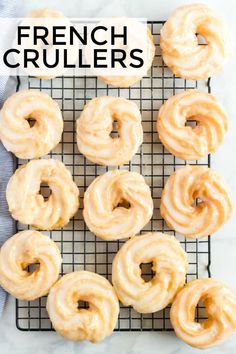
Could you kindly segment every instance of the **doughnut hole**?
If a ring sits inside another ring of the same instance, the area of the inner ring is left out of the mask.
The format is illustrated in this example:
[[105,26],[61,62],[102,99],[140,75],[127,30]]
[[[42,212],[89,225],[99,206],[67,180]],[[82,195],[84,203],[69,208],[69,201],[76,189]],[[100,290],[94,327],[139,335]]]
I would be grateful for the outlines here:
[[115,117],[112,122],[112,129],[110,133],[110,137],[114,139],[114,138],[118,138],[119,136],[119,123],[116,119]]
[[195,322],[202,323],[206,322],[208,319],[208,318],[205,305],[203,301],[201,301],[201,298],[195,309],[195,317],[194,315]]
[[196,34],[198,45],[207,45],[207,42],[204,36],[199,33],[196,33]]
[[113,205],[113,210],[120,207],[127,209],[130,209],[131,205],[128,201],[124,199],[120,199],[118,202]]
[[41,182],[40,187],[39,194],[41,194],[44,199],[45,202],[48,201],[49,198],[52,193],[52,192],[47,182]]
[[198,206],[202,206],[204,203],[204,201],[199,194],[199,191],[194,191],[192,196],[193,200],[192,206],[196,207]]
[[29,113],[26,117],[25,115],[25,119],[29,125],[30,128],[32,128],[36,126],[39,122],[41,117],[41,114],[39,112],[33,111],[34,112],[29,112]]
[[129,209],[131,206],[131,204],[127,201],[123,199],[118,203],[117,207],[122,207],[126,209]]
[[28,263],[29,262],[22,264],[22,269],[27,272],[30,273],[32,273],[39,270],[40,266],[40,264],[38,260],[35,260],[35,262],[31,263],[32,262]]
[[26,120],[28,123],[31,129],[32,128],[34,127],[36,123],[36,119],[32,117],[28,117],[27,119],[26,117]]
[[186,127],[191,127],[195,132],[196,133],[201,135],[203,132],[202,126],[201,124],[200,117],[194,116],[189,116],[191,117],[187,117],[185,124]]
[[78,310],[85,309],[89,309],[90,305],[89,307],[89,302],[83,300],[79,300],[77,303],[77,308]]
[[195,197],[194,204],[196,206],[198,206],[203,204],[204,202],[202,199],[197,197],[196,199]]
[[194,129],[198,124],[198,122],[196,120],[192,119],[190,119],[188,118],[185,123],[185,126],[188,126],[193,128]]
[[153,263],[151,262],[147,263],[142,263],[140,264],[141,274],[142,279],[146,282],[148,282],[152,280],[155,275],[155,272],[153,270]]

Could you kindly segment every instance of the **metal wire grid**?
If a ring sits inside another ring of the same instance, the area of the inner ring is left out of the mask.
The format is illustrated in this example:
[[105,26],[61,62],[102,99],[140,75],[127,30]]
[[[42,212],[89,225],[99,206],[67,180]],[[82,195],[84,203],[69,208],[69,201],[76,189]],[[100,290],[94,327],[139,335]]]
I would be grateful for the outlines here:
[[[160,195],[166,179],[175,169],[188,163],[175,157],[166,151],[158,139],[156,128],[156,118],[158,110],[167,98],[181,91],[191,88],[197,88],[199,84],[194,81],[180,79],[175,77],[164,64],[161,57],[159,43],[160,30],[164,22],[160,21],[148,22],[156,43],[156,56],[152,67],[148,76],[130,88],[124,89],[109,87],[94,77],[61,77],[51,80],[43,80],[29,77],[25,87],[46,92],[60,104],[64,119],[64,130],[61,143],[48,155],[52,158],[62,160],[71,171],[74,179],[80,190],[81,200],[80,210],[67,226],[62,229],[43,233],[48,234],[60,247],[63,259],[61,274],[84,269],[98,273],[111,280],[111,268],[113,257],[124,241],[103,241],[90,233],[84,222],[81,211],[83,207],[83,193],[94,178],[111,168],[96,165],[87,160],[78,151],[76,143],[75,122],[86,103],[94,97],[106,95],[125,97],[135,102],[140,108],[142,115],[144,134],[144,141],[139,151],[134,157],[131,162],[119,168],[140,172],[143,176],[151,189],[154,205],[154,212],[152,220],[141,232],[154,231],[168,232],[175,235],[175,231],[169,229],[160,215],[159,211]],[[172,330],[169,318],[169,308],[153,314],[139,314],[131,308],[121,306],[116,331],[151,331]],[[28,302],[16,300],[16,325],[18,329],[35,331],[40,330],[44,331],[53,330],[45,308],[46,296],[35,301]],[[186,239],[180,235],[176,235],[187,253],[189,262],[187,281],[203,276],[210,276],[210,238],[199,240]],[[142,265],[143,278],[150,279],[152,271],[150,265]],[[202,160],[189,163],[210,166],[210,156]],[[203,308],[198,308],[196,315],[199,320],[204,319]],[[210,81],[202,83],[202,88],[210,92]],[[17,231],[27,228],[17,223],[16,227]],[[27,161],[16,160],[18,166]]]

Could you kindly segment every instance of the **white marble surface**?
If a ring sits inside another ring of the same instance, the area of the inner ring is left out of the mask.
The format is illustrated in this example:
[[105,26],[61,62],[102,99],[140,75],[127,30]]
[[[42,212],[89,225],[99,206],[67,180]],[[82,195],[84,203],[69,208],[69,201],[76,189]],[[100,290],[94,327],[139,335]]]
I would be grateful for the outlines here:
[[[10,297],[0,323],[0,354],[26,354],[30,353],[41,354],[72,354],[76,353],[85,354],[103,354],[107,352],[111,354],[126,353],[144,354],[149,353],[174,354],[199,353],[201,350],[194,349],[179,341],[173,333],[157,333],[153,332],[145,333],[115,333],[103,342],[95,345],[88,343],[76,343],[67,341],[52,332],[22,332],[17,330],[15,326],[15,301]],[[178,5],[193,2],[191,1],[165,0],[122,0],[118,1],[94,0],[72,0],[68,1],[48,0],[43,0],[36,2],[32,0],[24,0],[23,14],[36,7],[49,7],[61,10],[68,16],[76,17],[105,16],[124,15],[138,17],[146,17],[150,20],[159,20],[166,19],[172,10]],[[212,81],[213,91],[224,105],[229,115],[230,129],[223,145],[212,159],[212,165],[228,182],[231,188],[234,200],[236,200],[236,185],[235,181],[236,171],[236,105],[235,90],[236,84],[235,49],[231,59],[225,67],[223,72],[215,76]],[[212,239],[212,275],[226,282],[236,291],[236,282],[235,278],[236,260],[235,254],[236,248],[236,216],[234,211],[233,217]],[[236,1],[214,0],[204,1],[215,8],[225,19],[230,27],[234,37],[236,32],[235,14],[236,10]],[[217,348],[206,350],[203,353],[226,354],[236,354],[236,333],[228,342]]]

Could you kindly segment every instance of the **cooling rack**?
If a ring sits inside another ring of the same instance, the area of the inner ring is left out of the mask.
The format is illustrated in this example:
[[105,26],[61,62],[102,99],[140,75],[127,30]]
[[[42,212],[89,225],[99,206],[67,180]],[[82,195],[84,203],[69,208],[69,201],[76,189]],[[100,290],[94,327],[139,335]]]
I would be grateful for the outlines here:
[[[159,208],[161,192],[167,178],[175,169],[188,163],[196,165],[210,166],[210,156],[197,162],[185,162],[168,153],[158,139],[156,128],[156,119],[159,108],[170,96],[187,89],[199,88],[210,92],[210,80],[200,83],[175,77],[164,64],[161,57],[159,43],[160,30],[164,22],[160,21],[148,22],[156,44],[156,53],[154,63],[147,77],[131,87],[122,89],[109,87],[94,77],[59,77],[52,80],[45,80],[29,77],[26,81],[18,78],[18,88],[28,88],[32,90],[39,90],[47,93],[60,104],[64,119],[64,130],[61,142],[48,156],[63,161],[70,170],[76,183],[80,190],[81,199],[80,210],[67,226],[62,229],[44,233],[48,234],[60,247],[63,259],[61,274],[65,274],[77,270],[86,270],[96,272],[111,280],[111,268],[113,257],[124,241],[104,241],[94,236],[87,228],[82,217],[83,199],[84,192],[95,177],[109,170],[109,168],[96,165],[87,160],[78,151],[76,143],[75,122],[86,103],[94,97],[106,95],[125,97],[135,102],[141,110],[143,123],[144,141],[139,151],[133,158],[131,162],[119,168],[140,172],[143,176],[151,189],[154,205],[154,211],[152,220],[141,232],[154,231],[168,232],[177,236],[188,255],[189,264],[187,276],[187,281],[201,277],[210,276],[210,264],[211,260],[210,245],[210,237],[200,240],[186,239],[169,229],[160,215]],[[121,306],[116,331],[151,331],[172,330],[169,318],[169,308],[153,314],[138,314],[132,308]],[[45,308],[46,298],[45,297],[29,302],[16,300],[16,325],[18,329],[28,331],[48,331],[53,330]],[[141,265],[143,277],[147,280],[151,278],[151,268],[149,264]],[[198,320],[204,319],[203,308],[198,308],[196,315]],[[16,231],[24,230],[26,226],[16,223]],[[16,160],[16,167],[27,161]],[[43,195],[48,192],[45,185],[41,190]]]

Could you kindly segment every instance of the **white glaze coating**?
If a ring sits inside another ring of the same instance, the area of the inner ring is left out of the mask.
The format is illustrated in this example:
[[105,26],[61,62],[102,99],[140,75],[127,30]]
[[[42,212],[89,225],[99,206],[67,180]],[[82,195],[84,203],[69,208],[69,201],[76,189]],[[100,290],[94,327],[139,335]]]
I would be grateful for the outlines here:
[[[77,121],[77,142],[79,150],[84,155],[90,160],[97,164],[109,166],[123,165],[132,159],[133,156],[137,151],[143,140],[143,133],[141,121],[141,114],[136,104],[124,98],[104,96],[95,98],[88,102]],[[117,121],[118,137],[111,137],[110,134],[113,128],[113,121]]]
[[[14,235],[5,242],[1,248],[0,253],[0,284],[5,290],[18,299],[28,300],[33,300],[47,294],[58,278],[61,264],[61,259],[60,252],[55,242],[54,242],[47,236],[35,230],[25,230]],[[29,272],[24,269],[28,266],[39,262],[39,266],[33,271]]]
[[[189,282],[177,295],[171,307],[170,316],[171,321],[177,336],[190,345],[199,348],[208,348],[220,344],[228,338],[236,329],[236,297],[228,287],[222,283],[214,279],[210,278],[211,279],[199,279]],[[195,310],[197,305],[200,301],[204,302],[208,319],[201,323],[195,321]]]
[[[163,59],[166,64],[174,73],[174,74],[183,78],[197,80],[208,78],[221,69],[229,53],[229,36],[226,28],[220,17],[213,12],[206,4],[190,4],[178,7],[168,19],[161,31],[160,46],[161,46]],[[202,36],[208,45],[199,45],[196,33]]]
[[[222,143],[224,136],[228,128],[228,123],[226,115],[221,105],[213,95],[197,90],[187,90],[169,98],[161,108],[160,108],[157,121],[157,129],[159,137],[166,149],[176,156],[185,160],[197,160],[207,155],[216,151]],[[191,120],[195,120],[198,124],[193,127],[184,125]]]
[[[50,96],[45,93],[33,90],[22,90],[9,97],[5,102],[0,112],[0,137],[3,144],[7,150],[15,154],[18,158],[27,159],[38,158],[50,152],[60,141],[63,129],[63,121],[60,109],[57,103]],[[27,119],[31,118],[35,120],[34,126],[30,127]]]
[[[117,322],[119,310],[119,302],[112,286],[107,279],[98,274],[86,271],[79,271],[64,275],[51,289],[47,301],[47,309],[49,316],[56,331],[67,339],[76,340],[88,340],[92,342],[97,342],[102,340],[107,336],[111,335]],[[89,309],[78,309],[78,300],[89,302]]]
[[[24,224],[32,225],[41,230],[48,230],[62,227],[67,224],[77,211],[79,206],[79,191],[73,180],[70,172],[61,161],[52,159],[40,159],[31,161],[17,169],[9,181],[7,187],[6,196],[10,212],[13,218]],[[51,190],[51,194],[47,200],[39,193],[41,183],[47,183]]]
[[[126,306],[132,306],[137,312],[144,313],[150,313],[162,310],[171,302],[176,294],[183,286],[185,282],[185,278],[187,267],[187,255],[182,248],[179,242],[175,237],[165,234],[153,232],[141,235],[135,236],[126,242],[117,253],[114,259],[112,269],[112,281],[116,292],[120,301]],[[152,269],[155,273],[152,279],[147,282],[141,277],[140,263],[152,263]]]
[[[169,226],[169,227],[186,236],[192,238],[198,238],[205,237],[216,232],[230,217],[232,212],[232,201],[227,187],[224,181],[216,172],[209,168],[202,166],[186,166],[176,170],[167,180],[162,193],[160,209],[161,214]],[[202,201],[197,205],[193,205],[198,198]]]
[[[96,235],[106,240],[113,240],[131,237],[140,231],[148,222],[151,218],[153,210],[153,203],[149,186],[145,182],[144,178],[139,173],[122,170],[112,170],[96,178],[87,189],[84,196],[84,208],[83,215],[88,228]],[[127,208],[122,205],[122,202],[131,205]]]

